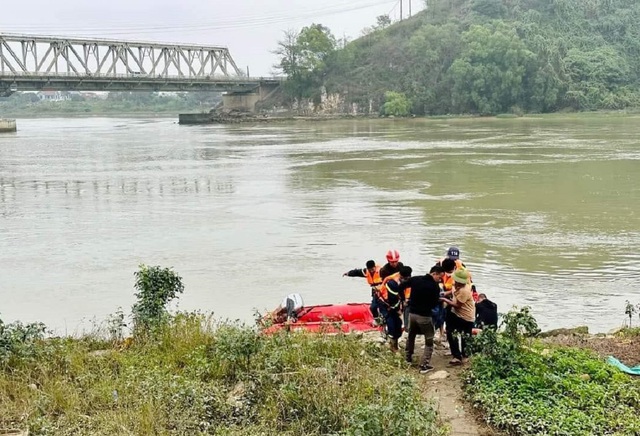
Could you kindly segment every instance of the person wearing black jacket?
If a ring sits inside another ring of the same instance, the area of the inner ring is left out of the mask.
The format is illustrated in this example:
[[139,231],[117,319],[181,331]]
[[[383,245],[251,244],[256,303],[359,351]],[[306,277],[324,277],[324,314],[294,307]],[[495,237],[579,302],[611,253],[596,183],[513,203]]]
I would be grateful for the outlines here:
[[421,334],[425,336],[425,345],[422,357],[420,363],[420,373],[426,373],[434,369],[430,364],[433,352],[435,328],[431,318],[433,309],[439,304],[440,292],[440,288],[438,284],[441,282],[444,271],[441,266],[437,266],[432,267],[429,273],[423,276],[412,277],[401,283],[399,287],[402,292],[406,287],[411,287],[411,294],[408,302],[409,310],[409,333],[406,345],[406,358],[407,362],[411,363],[415,345],[416,335]]
[[384,279],[389,276],[398,272],[403,265],[403,263],[399,261],[400,255],[397,250],[389,250],[386,255],[387,262],[380,270],[380,278]]
[[488,299],[485,294],[478,294],[478,300],[476,304],[476,321],[475,323],[477,328],[489,327],[489,326],[497,328],[498,322],[498,316],[497,305],[493,302]]

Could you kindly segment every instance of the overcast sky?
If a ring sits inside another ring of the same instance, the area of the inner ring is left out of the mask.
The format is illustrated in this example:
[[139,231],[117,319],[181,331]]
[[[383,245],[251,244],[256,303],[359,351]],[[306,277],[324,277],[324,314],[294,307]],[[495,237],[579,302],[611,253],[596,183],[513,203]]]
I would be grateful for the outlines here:
[[[378,15],[389,14],[394,20],[399,18],[399,0],[241,0],[105,0],[96,2],[91,0],[2,0],[0,16],[0,33],[50,34],[64,36],[84,36],[166,42],[178,42],[228,46],[239,68],[244,70],[248,65],[252,76],[268,75],[274,71],[272,67],[276,60],[272,52],[281,38],[284,30],[301,28],[315,22],[328,26],[337,38],[347,37],[353,39],[359,36],[363,28],[373,25]],[[405,17],[411,1],[414,12],[423,7],[424,0],[402,0]]]

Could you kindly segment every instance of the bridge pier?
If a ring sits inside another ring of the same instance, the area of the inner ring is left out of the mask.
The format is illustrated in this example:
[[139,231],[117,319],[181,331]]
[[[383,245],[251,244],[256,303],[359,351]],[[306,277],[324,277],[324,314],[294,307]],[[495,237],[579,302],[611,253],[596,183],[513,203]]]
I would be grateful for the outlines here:
[[9,119],[4,119],[0,118],[0,133],[15,132],[17,131],[17,125],[15,120]]
[[223,93],[223,109],[228,111],[233,110],[255,113],[257,104],[265,100],[275,93],[279,89],[280,83],[266,83],[262,82],[256,89],[245,91],[234,91]]

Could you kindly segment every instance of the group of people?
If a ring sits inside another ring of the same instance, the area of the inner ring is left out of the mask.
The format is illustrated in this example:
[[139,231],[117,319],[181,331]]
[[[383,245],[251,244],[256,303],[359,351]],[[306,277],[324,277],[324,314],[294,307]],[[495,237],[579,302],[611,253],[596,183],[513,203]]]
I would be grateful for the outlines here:
[[432,370],[431,360],[433,352],[435,332],[439,330],[442,337],[445,331],[452,357],[449,365],[462,365],[469,357],[468,339],[473,333],[473,328],[497,327],[498,317],[497,306],[487,298],[485,294],[478,294],[472,280],[471,274],[460,258],[460,250],[456,247],[450,247],[444,257],[436,262],[425,275],[414,276],[412,268],[401,263],[398,250],[389,250],[386,255],[387,263],[381,267],[372,260],[366,262],[365,268],[357,268],[342,274],[351,277],[364,277],[371,288],[371,313],[379,323],[385,323],[392,351],[398,352],[398,341],[404,329],[408,334],[405,350],[407,362],[412,363],[417,335],[424,335],[425,345],[420,364],[420,373],[426,373]]

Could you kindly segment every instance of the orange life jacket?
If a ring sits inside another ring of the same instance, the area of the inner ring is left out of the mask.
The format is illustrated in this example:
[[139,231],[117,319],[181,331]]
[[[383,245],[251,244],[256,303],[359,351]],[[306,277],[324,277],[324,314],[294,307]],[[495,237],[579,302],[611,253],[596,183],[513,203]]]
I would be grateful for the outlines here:
[[[389,293],[393,293],[393,291],[390,291],[386,285],[386,281],[380,288],[379,295],[380,299],[382,299],[387,305],[391,310],[398,309],[400,306],[400,301],[399,298],[397,302],[395,305],[391,306],[388,302]],[[398,295],[396,294],[394,293],[394,295]],[[387,279],[386,277],[385,280]]]
[[364,274],[367,281],[370,286],[378,288],[382,283],[383,282],[380,276],[380,267],[381,266],[377,265],[375,266],[375,270],[372,275],[369,270],[365,268],[364,270]]
[[[472,283],[472,277],[470,272],[468,269],[460,259],[456,259],[455,262],[455,270],[460,269],[465,269],[469,275],[469,283]],[[443,258],[436,264],[441,265],[442,265],[442,261],[443,261],[447,258]],[[451,289],[449,287],[448,289],[446,285],[445,284],[445,289],[446,287],[447,291]],[[445,277],[443,277],[443,282],[444,284]],[[445,275],[446,277],[446,272]]]
[[[383,279],[381,289],[382,287],[385,291],[386,294],[386,287],[383,285],[386,285],[387,281],[391,280],[395,280],[399,285],[400,283],[400,273],[398,272],[386,277]],[[404,293],[405,299],[409,299],[410,297],[411,292],[411,288],[409,287],[404,290]]]
[[442,284],[445,292],[448,292],[452,290],[454,281],[451,275],[445,273],[442,278]]

